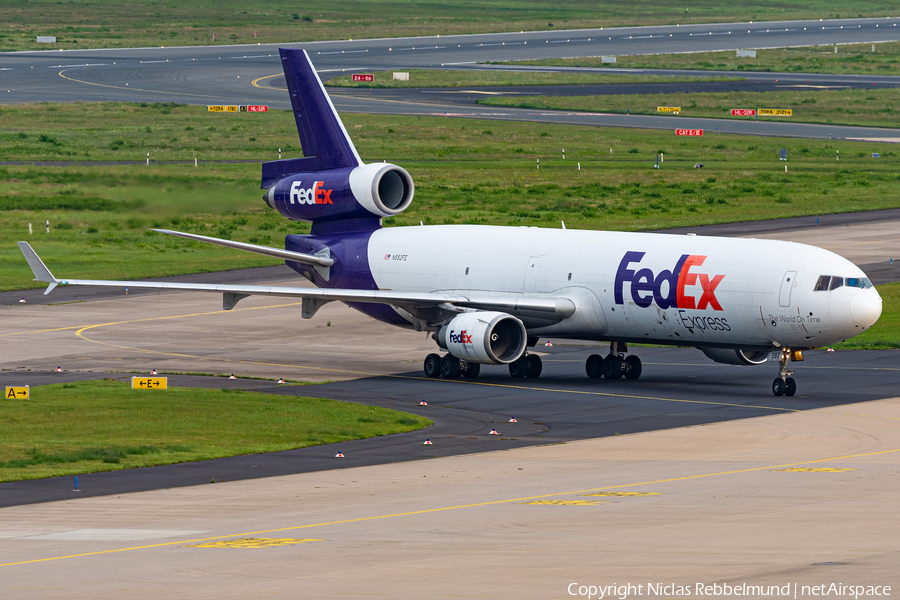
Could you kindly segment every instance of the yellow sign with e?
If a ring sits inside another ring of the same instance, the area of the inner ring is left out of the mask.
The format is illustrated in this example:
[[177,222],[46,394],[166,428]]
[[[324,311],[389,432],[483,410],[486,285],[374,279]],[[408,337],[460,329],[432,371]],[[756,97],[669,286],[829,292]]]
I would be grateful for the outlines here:
[[792,109],[767,109],[761,108],[757,111],[759,116],[792,116]]
[[679,114],[681,110],[681,107],[663,107],[661,106],[657,108],[658,113],[672,113]]
[[240,112],[240,106],[236,105],[208,105],[208,112]]
[[167,377],[132,377],[132,389],[145,389],[143,390],[151,389],[155,390],[160,389],[167,389]]
[[9,400],[13,400],[17,399],[20,400],[29,399],[29,386],[7,386],[5,389],[5,398]]

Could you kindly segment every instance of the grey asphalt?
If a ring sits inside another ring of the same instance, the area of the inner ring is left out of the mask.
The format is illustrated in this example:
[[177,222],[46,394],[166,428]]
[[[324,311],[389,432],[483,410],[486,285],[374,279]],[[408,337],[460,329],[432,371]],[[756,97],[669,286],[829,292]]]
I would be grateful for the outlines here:
[[[441,67],[464,68],[508,68],[476,64],[482,62],[575,56],[619,55],[895,41],[900,39],[899,18],[834,20],[551,31],[439,37],[317,42],[294,44],[86,50],[11,53],[0,56],[0,103],[47,101],[170,101],[199,104],[266,104],[274,108],[289,108],[285,92],[272,87],[265,77],[280,73],[277,47],[306,47],[323,78],[351,71]],[[678,127],[739,134],[827,139],[880,137],[900,139],[900,130],[703,119],[661,117],[575,114],[516,110],[459,110],[458,102],[380,99],[379,93],[355,90],[353,94],[333,92],[336,107],[343,112],[430,115],[535,121],[600,126],[668,129]],[[787,82],[824,81],[814,74],[752,74],[754,80]],[[898,78],[890,76],[845,76],[857,84],[896,85]]]
[[[171,385],[216,388],[242,388],[282,394],[323,397],[402,410],[426,416],[436,423],[431,428],[417,432],[267,454],[242,456],[201,462],[80,475],[78,493],[74,492],[74,476],[0,484],[0,507],[59,500],[220,482],[423,459],[698,425],[822,407],[842,406],[896,395],[900,371],[894,351],[806,352],[806,362],[792,364],[800,388],[793,398],[771,396],[769,383],[778,370],[774,366],[736,367],[712,363],[694,349],[631,348],[645,363],[641,380],[589,380],[584,373],[584,359],[593,352],[605,353],[602,347],[558,345],[538,348],[545,353],[543,376],[537,380],[513,380],[503,367],[487,367],[478,380],[429,380],[416,370],[402,376],[367,378],[316,386],[286,387],[259,380],[229,380],[225,378],[170,376]],[[38,373],[32,372],[3,372],[3,385],[55,383],[124,375],[93,373]],[[429,446],[422,445],[426,438],[439,443]],[[338,450],[346,456],[342,459],[334,458]],[[500,435],[488,434],[494,428]]]

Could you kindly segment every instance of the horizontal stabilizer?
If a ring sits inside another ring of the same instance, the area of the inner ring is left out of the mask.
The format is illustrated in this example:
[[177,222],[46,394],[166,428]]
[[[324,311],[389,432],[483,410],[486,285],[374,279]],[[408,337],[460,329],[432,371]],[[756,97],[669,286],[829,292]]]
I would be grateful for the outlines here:
[[162,229],[153,229],[153,231],[165,234],[241,250],[299,263],[325,267],[329,267],[334,264],[334,260],[328,256],[313,255],[252,244],[175,231]]

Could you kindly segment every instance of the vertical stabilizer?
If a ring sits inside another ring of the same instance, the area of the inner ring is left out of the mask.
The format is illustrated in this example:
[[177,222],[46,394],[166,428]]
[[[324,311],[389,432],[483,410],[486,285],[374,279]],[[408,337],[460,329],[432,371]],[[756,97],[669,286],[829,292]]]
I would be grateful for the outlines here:
[[301,49],[280,49],[283,67],[301,142],[305,157],[317,157],[320,169],[351,167],[359,166],[362,162],[346,130],[305,50]]

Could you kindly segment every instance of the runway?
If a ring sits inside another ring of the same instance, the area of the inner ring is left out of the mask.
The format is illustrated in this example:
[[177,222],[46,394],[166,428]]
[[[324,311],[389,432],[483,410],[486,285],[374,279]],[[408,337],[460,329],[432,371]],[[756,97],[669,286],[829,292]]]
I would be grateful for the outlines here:
[[[286,94],[277,86],[280,71],[277,47],[302,47],[308,50],[323,79],[346,72],[435,68],[510,68],[477,64],[483,62],[576,56],[618,55],[894,41],[900,39],[899,18],[785,22],[516,33],[421,38],[356,40],[291,44],[8,53],[0,56],[0,95],[0,102],[83,101],[175,102],[197,104],[263,104],[284,110],[290,107]],[[900,139],[900,130],[886,129],[702,119],[654,117],[459,107],[460,100],[443,93],[437,99],[406,93],[399,96],[375,90],[330,90],[339,112],[449,116],[459,118],[521,120],[599,126],[651,128],[700,128],[711,132],[824,139]],[[774,85],[776,78],[783,85],[838,83],[835,75],[756,73],[746,75],[752,80]],[[897,85],[900,79],[895,76],[842,76],[847,85]],[[715,72],[673,72],[699,76]],[[615,69],[611,73],[631,73],[635,71]]]

